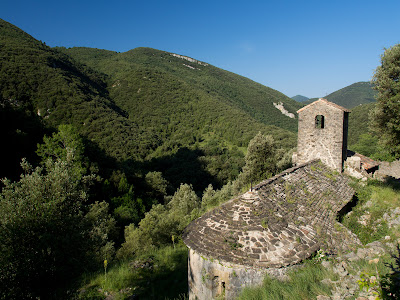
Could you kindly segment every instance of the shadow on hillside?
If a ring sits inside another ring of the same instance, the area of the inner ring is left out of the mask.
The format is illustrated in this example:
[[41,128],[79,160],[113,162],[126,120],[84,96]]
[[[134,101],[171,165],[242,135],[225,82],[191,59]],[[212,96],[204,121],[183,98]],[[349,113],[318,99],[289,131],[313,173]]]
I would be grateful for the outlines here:
[[396,249],[397,253],[391,253],[391,256],[394,261],[385,265],[390,268],[391,272],[381,278],[380,283],[383,293],[383,299],[400,299],[400,245],[397,245]]
[[342,223],[344,218],[348,213],[352,211],[359,201],[359,200],[356,193],[355,193],[352,198],[352,200],[345,205],[337,214],[336,219],[338,222]]
[[387,176],[384,181],[384,184],[391,187],[393,190],[400,191],[400,179],[395,177]]
[[170,195],[179,188],[182,182],[183,183],[191,184],[196,193],[200,195],[211,182],[214,188],[219,187],[218,180],[205,170],[205,166],[199,158],[205,154],[200,150],[192,150],[185,147],[179,149],[175,154],[153,159],[147,164],[146,168],[153,171],[158,171],[163,173],[163,177],[170,183],[172,191],[169,191]]
[[0,160],[0,178],[6,177],[13,181],[18,180],[22,171],[20,164],[22,158],[26,158],[28,162],[35,166],[38,163],[39,159],[35,152],[38,143],[41,143],[45,134],[49,134],[49,132],[42,123],[40,117],[30,112],[18,104],[16,106],[12,106],[5,101],[0,101],[0,125],[1,129],[0,138],[3,143],[1,159]]
[[132,299],[158,299],[162,300],[169,299],[175,299],[188,292],[188,286],[187,275],[188,271],[187,258],[187,254],[180,251],[175,251],[170,257],[168,264],[160,268],[153,265],[148,269],[141,270],[140,274],[141,278],[140,282],[136,282],[138,288],[135,291],[135,295]]

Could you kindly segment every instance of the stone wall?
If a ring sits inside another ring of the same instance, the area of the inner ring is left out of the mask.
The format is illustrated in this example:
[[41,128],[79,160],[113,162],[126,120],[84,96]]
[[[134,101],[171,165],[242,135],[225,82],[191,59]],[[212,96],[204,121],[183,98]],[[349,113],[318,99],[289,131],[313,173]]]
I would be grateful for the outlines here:
[[234,299],[239,295],[244,286],[252,286],[261,285],[267,273],[268,274],[278,278],[283,278],[288,270],[293,268],[293,266],[282,268],[272,268],[268,269],[262,268],[254,268],[232,264],[200,255],[196,251],[189,249],[188,277],[189,281],[189,300],[202,299],[214,299],[218,297],[226,299]]
[[[299,120],[298,127],[298,142],[297,153],[295,159],[295,164],[301,164],[315,159],[319,159],[329,167],[338,171],[342,172],[343,168],[343,163],[346,158],[347,144],[348,112],[347,110],[324,99],[321,99],[299,110],[298,115]],[[318,115],[323,119],[321,125],[321,119],[316,125]]]
[[397,161],[391,162],[380,162],[379,170],[378,171],[378,175],[383,176],[389,176],[400,179],[400,162],[398,159]]

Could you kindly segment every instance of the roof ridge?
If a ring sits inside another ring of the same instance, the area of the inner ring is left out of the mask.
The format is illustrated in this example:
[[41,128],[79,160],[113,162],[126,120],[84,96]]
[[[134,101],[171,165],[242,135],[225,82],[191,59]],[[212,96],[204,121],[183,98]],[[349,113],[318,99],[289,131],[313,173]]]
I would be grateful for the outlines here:
[[345,112],[350,112],[350,110],[346,108],[328,100],[324,98],[319,98],[318,100],[311,103],[303,107],[296,112],[298,113],[304,110],[305,109],[310,107],[318,103],[320,103],[322,102],[336,108],[341,110]]

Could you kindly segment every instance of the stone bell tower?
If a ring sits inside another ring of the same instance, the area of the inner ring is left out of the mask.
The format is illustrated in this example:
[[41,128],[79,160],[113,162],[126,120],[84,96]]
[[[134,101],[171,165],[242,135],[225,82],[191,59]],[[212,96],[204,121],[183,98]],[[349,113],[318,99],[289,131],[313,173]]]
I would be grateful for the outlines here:
[[320,99],[304,107],[297,111],[298,115],[298,138],[297,153],[293,153],[293,162],[297,165],[316,159],[320,159],[325,164],[331,168],[336,170],[342,173],[347,154],[348,117],[350,111],[345,108],[340,106],[325,99],[321,98]]

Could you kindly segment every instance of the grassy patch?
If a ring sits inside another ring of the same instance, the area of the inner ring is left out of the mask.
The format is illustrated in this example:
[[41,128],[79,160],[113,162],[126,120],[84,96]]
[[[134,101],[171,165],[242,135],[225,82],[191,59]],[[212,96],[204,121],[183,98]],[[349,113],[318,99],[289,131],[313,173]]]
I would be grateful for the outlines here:
[[149,252],[136,257],[132,260],[121,262],[112,266],[107,272],[106,277],[104,272],[93,274],[87,274],[83,280],[84,284],[79,293],[78,299],[104,299],[108,295],[113,295],[114,299],[126,299],[134,295],[140,299],[187,299],[187,248],[183,245],[178,245],[175,249],[171,246]]
[[394,228],[389,228],[387,223],[384,219],[384,214],[389,213],[396,207],[400,206],[400,200],[397,183],[385,183],[374,181],[370,181],[366,186],[358,187],[356,191],[359,200],[357,204],[353,209],[352,213],[346,215],[343,220],[343,224],[358,236],[363,244],[366,244],[383,238],[384,236],[389,235],[393,238],[399,238],[399,231]]
[[245,288],[238,299],[242,300],[259,299],[266,299],[270,300],[287,299],[299,300],[308,299],[315,299],[317,295],[330,295],[331,290],[331,286],[320,281],[326,278],[334,278],[334,274],[328,271],[318,263],[310,262],[306,262],[303,267],[289,273],[289,280],[285,281],[281,281],[267,276],[264,281],[262,286],[253,288]]

